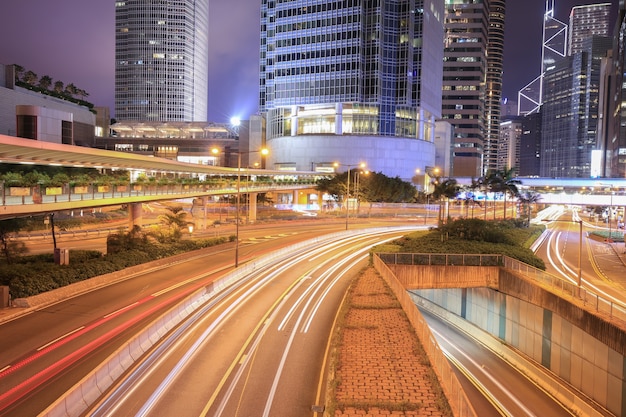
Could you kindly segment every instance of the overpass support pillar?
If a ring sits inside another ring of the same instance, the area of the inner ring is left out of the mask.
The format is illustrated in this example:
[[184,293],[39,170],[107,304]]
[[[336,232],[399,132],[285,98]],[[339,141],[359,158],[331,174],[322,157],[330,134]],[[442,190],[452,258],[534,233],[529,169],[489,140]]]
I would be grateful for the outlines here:
[[135,225],[142,227],[142,203],[130,203],[128,211],[129,211],[129,229],[132,229]]
[[199,199],[201,199],[202,209],[202,221],[201,228],[202,230],[206,230],[208,221],[207,222],[208,210],[207,206],[208,202],[208,196],[203,196]]
[[257,219],[257,199],[258,193],[249,193],[248,196],[249,207],[248,212],[248,221],[252,223],[254,223]]
[[300,204],[299,197],[299,190],[293,190],[293,198],[292,202],[294,206]]

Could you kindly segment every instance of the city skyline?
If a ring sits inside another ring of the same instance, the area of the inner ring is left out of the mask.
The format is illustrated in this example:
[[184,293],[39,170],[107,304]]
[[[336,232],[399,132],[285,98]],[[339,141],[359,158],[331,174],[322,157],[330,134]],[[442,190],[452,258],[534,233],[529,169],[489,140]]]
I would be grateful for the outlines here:
[[[41,75],[47,75],[66,84],[73,83],[90,94],[87,100],[98,106],[107,106],[114,112],[114,53],[115,47],[114,2],[110,0],[96,0],[89,2],[78,0],[63,0],[59,2],[5,0],[0,18],[0,64],[18,64]],[[209,7],[209,64],[208,121],[227,123],[232,116],[246,118],[258,111],[260,3],[254,0],[254,7],[250,7],[251,0],[211,0]],[[506,14],[503,98],[516,101],[518,90],[540,73],[541,27],[545,4],[544,0],[528,0],[524,2],[508,2]],[[587,1],[556,0],[556,18],[567,23],[572,6],[600,3]],[[614,10],[618,0],[611,0]]]

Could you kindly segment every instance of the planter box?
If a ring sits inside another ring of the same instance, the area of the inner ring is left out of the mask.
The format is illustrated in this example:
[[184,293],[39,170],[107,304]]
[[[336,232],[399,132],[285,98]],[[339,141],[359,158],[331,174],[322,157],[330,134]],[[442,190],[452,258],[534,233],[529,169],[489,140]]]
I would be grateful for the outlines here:
[[9,195],[12,196],[29,196],[31,192],[31,188],[29,187],[10,187],[10,190]]
[[62,187],[46,187],[45,190],[45,194],[48,195],[61,195],[62,193]]

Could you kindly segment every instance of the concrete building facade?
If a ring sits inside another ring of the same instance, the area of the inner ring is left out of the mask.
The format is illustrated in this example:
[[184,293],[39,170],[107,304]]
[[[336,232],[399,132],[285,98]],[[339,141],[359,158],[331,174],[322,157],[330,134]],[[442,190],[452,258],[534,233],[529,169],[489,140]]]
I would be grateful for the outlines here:
[[488,170],[497,166],[497,150],[502,84],[501,86],[503,60],[505,2],[494,0],[479,1],[475,0],[462,1],[454,0],[446,0],[444,67],[442,117],[454,126],[454,149],[453,176],[480,177]]
[[64,99],[16,85],[15,67],[11,65],[0,65],[0,134],[50,142],[86,146],[91,146],[94,140],[96,116],[89,108]]

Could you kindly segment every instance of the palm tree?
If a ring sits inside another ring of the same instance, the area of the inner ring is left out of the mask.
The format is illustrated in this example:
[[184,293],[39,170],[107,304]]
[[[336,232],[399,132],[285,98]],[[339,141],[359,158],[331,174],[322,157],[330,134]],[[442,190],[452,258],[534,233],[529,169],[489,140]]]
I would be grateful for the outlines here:
[[23,77],[22,81],[27,84],[32,85],[36,85],[38,78],[37,74],[32,71],[28,70],[23,76]]
[[46,74],[39,79],[39,87],[43,89],[43,90],[47,90],[52,84],[52,78]]
[[54,84],[54,91],[59,94],[63,93],[64,89],[64,83],[61,81],[56,81]]
[[[506,168],[503,170],[489,170],[485,178],[485,181],[490,191],[504,194],[504,219],[506,219],[506,211],[507,195],[510,195],[515,198],[519,193],[517,185],[521,185],[521,181],[514,177],[515,168]],[[495,200],[494,202],[494,220],[495,218]]]
[[538,193],[530,190],[519,193],[517,196],[518,201],[522,207],[522,215],[525,220],[527,227],[530,223],[531,215],[532,214],[531,205],[537,203],[541,199],[541,195]]
[[456,180],[452,178],[445,178],[435,177],[431,184],[434,186],[433,191],[431,195],[437,200],[439,200],[440,205],[438,221],[440,226],[443,224],[443,219],[444,217],[442,208],[444,200],[446,204],[446,213],[448,212],[447,207],[448,207],[449,199],[454,198],[458,195],[460,188]]
[[176,206],[172,207],[167,207],[168,212],[161,214],[158,218],[161,223],[168,227],[171,233],[170,237],[175,240],[179,239],[182,235],[182,229],[188,226],[193,225],[193,222],[187,221],[187,212],[185,212],[181,206]]

